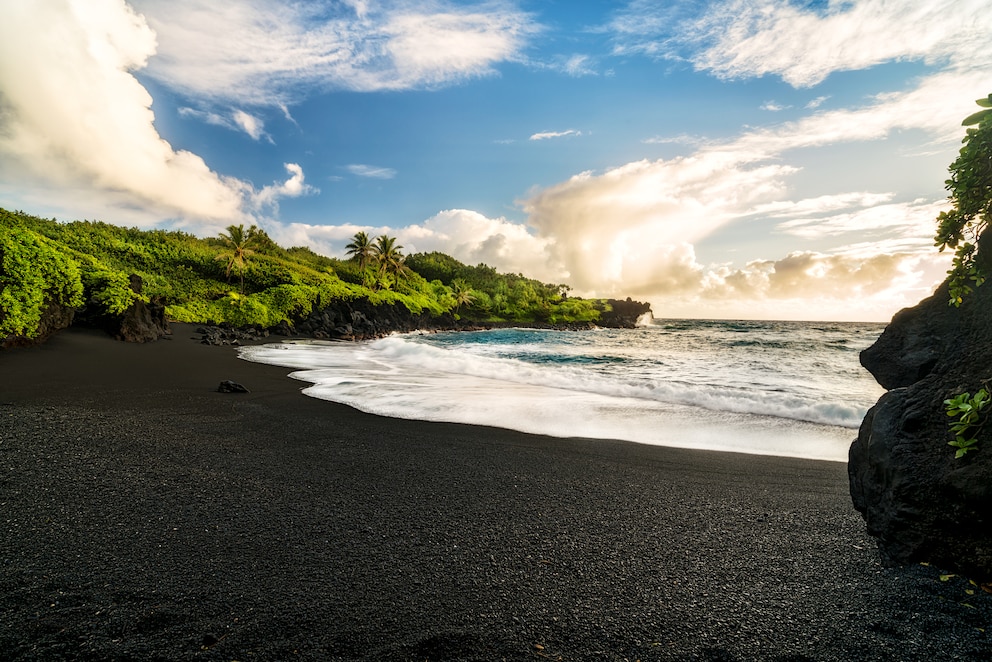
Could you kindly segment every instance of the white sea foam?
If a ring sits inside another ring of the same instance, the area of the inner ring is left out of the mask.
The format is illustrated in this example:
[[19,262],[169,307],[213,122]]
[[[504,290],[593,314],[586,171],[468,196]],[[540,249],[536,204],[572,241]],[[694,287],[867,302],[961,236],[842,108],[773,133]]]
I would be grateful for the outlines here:
[[547,341],[549,332],[525,332],[492,338],[467,334],[427,337],[395,336],[368,343],[287,343],[242,349],[243,358],[297,369],[291,376],[312,383],[305,394],[346,404],[370,413],[401,418],[488,425],[564,437],[616,438],[644,443],[844,461],[856,428],[872,400],[861,402],[841,397],[850,389],[825,379],[819,387],[808,388],[818,380],[808,371],[791,380],[786,373],[767,374],[750,359],[723,370],[721,384],[709,372],[734,361],[717,355],[712,365],[697,366],[684,357],[666,360],[656,328],[642,330],[645,335],[572,334]]

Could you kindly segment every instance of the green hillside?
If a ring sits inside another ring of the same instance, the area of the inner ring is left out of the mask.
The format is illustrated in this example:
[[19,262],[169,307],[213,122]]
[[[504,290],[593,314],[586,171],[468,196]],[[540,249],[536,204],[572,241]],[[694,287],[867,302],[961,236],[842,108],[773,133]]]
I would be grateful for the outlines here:
[[[520,275],[498,273],[484,264],[469,266],[441,253],[404,255],[388,236],[387,257],[376,253],[377,242],[347,261],[323,256],[303,247],[281,248],[259,229],[233,226],[219,237],[203,239],[183,232],[126,228],[95,221],[58,222],[0,208],[0,337],[12,334],[31,336],[46,302],[91,307],[101,313],[118,314],[136,299],[161,297],[171,320],[194,323],[270,327],[297,320],[338,300],[365,299],[375,305],[402,305],[412,313],[438,316],[448,313],[464,320],[483,322],[560,323],[596,321],[607,306],[604,301],[567,298],[567,286],[543,283]],[[129,274],[138,274],[145,284],[140,296],[129,288]]]

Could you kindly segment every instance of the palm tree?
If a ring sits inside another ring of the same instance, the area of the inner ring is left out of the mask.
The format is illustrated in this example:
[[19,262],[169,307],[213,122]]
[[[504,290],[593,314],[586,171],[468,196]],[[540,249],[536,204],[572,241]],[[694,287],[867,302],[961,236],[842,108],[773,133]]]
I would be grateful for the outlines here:
[[228,226],[227,231],[219,233],[219,238],[227,245],[226,250],[217,256],[217,260],[227,260],[226,275],[229,283],[231,270],[235,266],[239,268],[240,284],[240,292],[244,294],[244,272],[246,259],[255,252],[251,248],[257,241],[260,235],[260,229],[254,225],[245,230],[243,224]]
[[475,300],[475,296],[472,292],[471,287],[464,280],[456,279],[451,284],[452,295],[454,299],[456,312],[462,305],[469,305]]
[[357,259],[361,269],[364,269],[372,259],[374,251],[374,247],[371,240],[365,231],[360,231],[354,235],[351,243],[346,245],[347,250],[347,254],[352,256],[352,259]]
[[405,258],[401,252],[402,246],[395,245],[396,239],[383,234],[376,239],[376,243],[372,247],[372,251],[379,266],[380,273],[388,274],[398,277],[405,269],[404,262]]

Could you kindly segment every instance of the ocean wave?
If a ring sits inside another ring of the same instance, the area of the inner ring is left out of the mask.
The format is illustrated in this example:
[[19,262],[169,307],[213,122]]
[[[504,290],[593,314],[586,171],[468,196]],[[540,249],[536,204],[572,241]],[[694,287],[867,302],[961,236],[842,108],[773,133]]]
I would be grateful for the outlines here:
[[[619,398],[687,406],[714,411],[766,416],[848,428],[857,428],[867,409],[849,403],[821,401],[773,386],[766,388],[693,383],[675,380],[653,380],[649,373],[633,371],[628,375],[605,374],[580,363],[539,363],[428,345],[402,336],[392,336],[367,344],[341,348],[308,346],[308,356],[290,361],[286,350],[267,350],[263,348],[248,348],[244,350],[246,358],[285,365],[293,368],[323,368],[322,363],[335,356],[331,378],[339,386],[350,373],[360,383],[374,374],[377,392],[367,392],[363,396],[374,399],[388,399],[392,390],[405,388],[411,383],[426,376],[445,376],[453,386],[463,378],[485,379],[493,393],[498,393],[509,385],[517,387],[534,387],[594,396],[604,399]],[[318,374],[300,375],[309,381],[322,382]],[[333,395],[326,388],[325,395]]]

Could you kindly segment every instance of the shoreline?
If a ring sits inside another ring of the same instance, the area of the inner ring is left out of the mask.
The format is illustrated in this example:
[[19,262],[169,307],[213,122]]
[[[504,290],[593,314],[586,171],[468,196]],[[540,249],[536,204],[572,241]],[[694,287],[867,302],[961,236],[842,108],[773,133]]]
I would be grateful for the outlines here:
[[[884,569],[847,492],[846,467],[836,462],[692,450],[617,441],[545,437],[494,428],[382,418],[304,395],[285,369],[240,359],[232,348],[201,345],[189,325],[174,324],[172,338],[143,346],[119,343],[97,332],[69,330],[38,347],[0,352],[0,441],[2,524],[0,547],[0,647],[12,659],[246,659],[578,659],[936,659],[989,657],[992,599],[957,576],[941,582],[939,569],[921,566]],[[249,394],[217,394],[218,383],[228,379],[248,386]]]
[[[619,440],[654,446],[816,460],[847,464],[849,447],[855,438],[866,408],[851,426],[766,411],[723,401],[724,409],[683,397],[666,397],[572,388],[559,382],[501,377],[508,388],[492,388],[492,374],[462,367],[452,370],[454,380],[435,379],[427,365],[435,365],[446,374],[449,368],[435,357],[411,366],[402,359],[420,344],[404,344],[399,357],[392,351],[384,374],[377,368],[381,359],[367,349],[380,342],[410,343],[412,336],[434,335],[435,331],[394,334],[396,338],[363,340],[360,344],[304,338],[268,338],[266,342],[254,342],[238,349],[239,358],[260,364],[282,366],[292,378],[305,383],[304,395],[352,407],[366,413],[411,421],[461,423],[561,438],[583,438],[593,440]],[[464,399],[457,395],[464,390],[481,396]],[[353,385],[376,384],[371,390]]]

